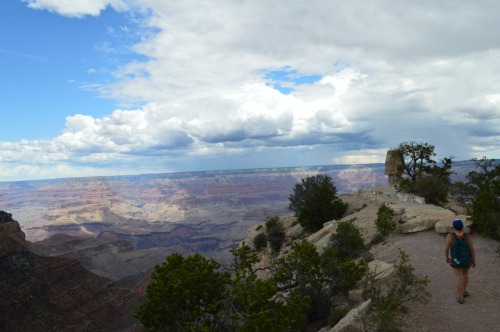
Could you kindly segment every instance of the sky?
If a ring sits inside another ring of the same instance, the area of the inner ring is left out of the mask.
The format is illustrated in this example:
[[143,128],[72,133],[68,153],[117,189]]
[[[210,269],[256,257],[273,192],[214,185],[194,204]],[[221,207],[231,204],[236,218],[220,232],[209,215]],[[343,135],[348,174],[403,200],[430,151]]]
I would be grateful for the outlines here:
[[387,150],[411,141],[435,145],[436,160],[450,156],[458,160],[500,156],[500,2],[488,0],[465,1],[447,0],[400,1],[382,0],[323,0],[311,1],[287,0],[1,0],[0,8],[0,181],[211,170],[375,163],[384,162]]

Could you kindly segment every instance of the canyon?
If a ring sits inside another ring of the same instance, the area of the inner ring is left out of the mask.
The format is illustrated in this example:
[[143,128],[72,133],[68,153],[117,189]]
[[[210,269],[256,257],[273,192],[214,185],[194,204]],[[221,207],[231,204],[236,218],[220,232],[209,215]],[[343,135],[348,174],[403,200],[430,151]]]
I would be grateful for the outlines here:
[[[239,241],[246,238],[249,229],[263,222],[269,216],[284,216],[293,214],[288,208],[289,199],[294,187],[303,178],[321,173],[331,176],[339,194],[346,194],[365,188],[387,185],[388,181],[383,164],[368,164],[364,165],[334,165],[307,167],[235,170],[122,176],[60,179],[0,183],[0,209],[12,214],[25,234],[29,250],[44,256],[61,256],[77,259],[85,269],[112,280],[131,279],[139,280],[149,274],[153,266],[161,261],[172,252],[187,254],[198,252],[224,263],[231,257],[229,250]],[[471,167],[469,161],[454,164],[455,176],[463,179]]]
[[[140,330],[140,325],[132,316],[143,299],[153,266],[163,261],[165,256],[175,251],[184,254],[197,252],[225,263],[231,257],[229,251],[238,242],[246,239],[269,216],[292,216],[287,204],[294,187],[303,178],[321,173],[330,175],[340,195],[350,203],[351,209],[372,219],[374,214],[366,207],[373,205],[374,189],[367,191],[370,195],[364,204],[355,204],[353,200],[367,189],[388,185],[383,164],[244,170],[47,180],[0,183],[0,210],[5,210],[0,221],[0,330],[25,331],[37,329],[58,330],[133,331]],[[469,164],[455,167],[454,179],[463,179],[471,168]],[[364,236],[368,237],[370,232],[362,228]]]

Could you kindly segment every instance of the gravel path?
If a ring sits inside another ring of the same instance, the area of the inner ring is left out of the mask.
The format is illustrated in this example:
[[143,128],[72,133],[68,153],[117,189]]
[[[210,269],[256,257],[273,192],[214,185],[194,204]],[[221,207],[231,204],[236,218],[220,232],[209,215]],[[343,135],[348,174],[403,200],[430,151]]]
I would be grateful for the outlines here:
[[428,289],[431,294],[429,303],[425,305],[418,303],[410,304],[410,311],[405,320],[407,325],[404,331],[413,332],[445,332],[449,331],[474,332],[500,332],[500,258],[496,252],[498,246],[498,242],[480,237],[476,234],[472,234],[476,252],[477,267],[470,270],[468,291],[471,295],[465,299],[465,304],[459,304],[456,300],[455,282],[453,270],[445,261],[444,250],[445,236],[432,231],[409,234],[394,234],[389,237],[387,243],[378,245],[372,250],[376,258],[387,262],[396,262],[399,257],[399,247],[409,255],[410,262],[415,268],[417,274],[423,276],[428,275],[430,282]]

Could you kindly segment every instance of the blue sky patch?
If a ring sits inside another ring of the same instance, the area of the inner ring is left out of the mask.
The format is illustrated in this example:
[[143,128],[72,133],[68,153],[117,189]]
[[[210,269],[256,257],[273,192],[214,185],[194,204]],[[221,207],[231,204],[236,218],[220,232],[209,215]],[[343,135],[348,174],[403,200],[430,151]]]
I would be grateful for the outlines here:
[[294,91],[295,87],[300,85],[307,84],[312,84],[320,80],[323,77],[320,75],[303,75],[297,70],[288,66],[277,70],[263,71],[263,75],[268,85],[273,87],[279,91],[284,94],[288,94]]

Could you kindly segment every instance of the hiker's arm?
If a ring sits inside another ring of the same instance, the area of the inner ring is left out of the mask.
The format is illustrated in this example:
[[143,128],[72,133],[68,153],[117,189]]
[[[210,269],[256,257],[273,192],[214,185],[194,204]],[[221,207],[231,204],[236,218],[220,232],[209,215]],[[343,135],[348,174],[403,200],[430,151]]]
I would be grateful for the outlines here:
[[449,233],[446,238],[445,250],[445,254],[446,262],[449,263],[451,262],[450,253],[451,240],[451,236]]
[[472,240],[472,237],[468,233],[467,240],[468,244],[470,249],[472,262],[472,267],[475,267],[476,265],[475,252]]

